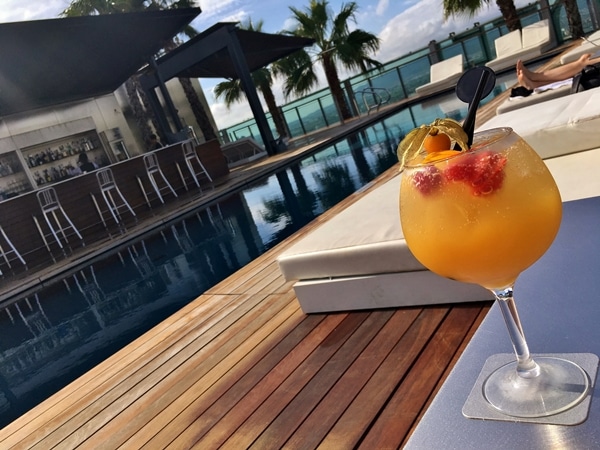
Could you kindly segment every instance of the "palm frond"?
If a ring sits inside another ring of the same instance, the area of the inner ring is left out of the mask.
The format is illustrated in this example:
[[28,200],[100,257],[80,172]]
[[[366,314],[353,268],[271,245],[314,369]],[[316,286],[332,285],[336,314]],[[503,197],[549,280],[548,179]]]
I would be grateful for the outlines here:
[[216,98],[222,98],[228,108],[234,103],[242,101],[245,97],[241,84],[239,80],[228,80],[217,84],[214,88],[213,92]]
[[444,20],[452,16],[456,17],[465,16],[465,15],[471,17],[485,6],[489,4],[491,0],[443,0],[442,5],[443,6]]

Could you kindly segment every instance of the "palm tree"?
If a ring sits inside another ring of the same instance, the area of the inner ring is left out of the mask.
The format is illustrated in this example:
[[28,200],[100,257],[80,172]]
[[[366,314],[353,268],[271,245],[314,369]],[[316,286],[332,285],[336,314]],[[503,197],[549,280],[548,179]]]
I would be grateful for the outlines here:
[[[377,36],[360,29],[350,31],[349,24],[351,20],[355,22],[355,16],[358,9],[357,3],[353,2],[342,4],[340,11],[335,17],[331,11],[327,0],[310,0],[309,6],[302,11],[294,7],[289,7],[296,23],[296,28],[284,33],[296,36],[310,38],[315,41],[314,47],[318,49],[317,58],[321,63],[334,101],[343,121],[353,117],[346,101],[338,73],[337,63],[350,70],[360,70],[365,71],[369,68],[382,66],[379,62],[367,56],[379,49],[380,42]],[[312,59],[304,49],[273,65],[276,69],[286,76],[285,95],[295,94],[302,95],[307,93],[316,86],[317,80]]]
[[[60,16],[69,17],[88,15],[121,13],[151,10],[160,10],[196,7],[194,0],[73,0],[67,8],[62,12]],[[144,142],[148,141],[153,132],[148,123],[151,119],[156,130],[160,129],[151,111],[150,105],[135,75],[127,81],[125,86],[129,102],[137,124],[140,129]],[[202,133],[207,141],[216,138],[216,133],[200,100],[189,79],[185,78],[178,78]],[[198,32],[188,25],[183,32],[189,37],[195,36]],[[166,49],[174,49],[179,42],[174,40],[166,44]],[[160,137],[165,140],[165,136]]]
[[566,15],[569,25],[570,32],[573,39],[577,39],[584,36],[583,24],[577,3],[577,0],[564,0],[564,3]]
[[[443,4],[444,18],[446,19],[451,16],[456,16],[465,14],[472,16],[484,7],[490,4],[491,0],[443,0]],[[520,20],[513,0],[496,0],[496,3],[504,19],[506,25],[510,32],[521,28]]]
[[[272,89],[274,73],[267,67],[263,67],[253,72],[251,75],[252,80],[257,89],[262,94],[268,109],[272,117],[279,136],[283,137],[288,135],[286,124],[281,111],[277,105]],[[245,96],[242,85],[239,79],[229,80],[217,84],[214,89],[215,98],[223,98],[228,109],[232,104],[243,100]],[[239,28],[244,30],[262,32],[263,20],[259,21],[254,25],[250,19],[247,22],[240,24]]]

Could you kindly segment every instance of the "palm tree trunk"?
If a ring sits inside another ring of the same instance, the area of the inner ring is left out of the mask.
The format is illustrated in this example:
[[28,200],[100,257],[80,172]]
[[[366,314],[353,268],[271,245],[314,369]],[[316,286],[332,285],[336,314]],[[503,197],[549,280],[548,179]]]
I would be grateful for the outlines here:
[[520,20],[513,0],[497,0],[496,3],[499,8],[502,15],[505,21],[507,27],[510,31],[514,31],[521,28]]
[[266,104],[271,115],[277,131],[280,137],[288,137],[287,129],[283,115],[279,107],[278,107],[273,93],[269,86],[261,86],[260,89]]
[[190,105],[195,118],[206,141],[209,141],[217,138],[216,133],[199,98],[197,93],[194,89],[190,79],[188,78],[179,78],[179,81],[182,87],[186,97]]
[[565,10],[572,38],[575,39],[581,38],[584,34],[583,26],[581,17],[576,0],[564,0]]
[[125,86],[129,102],[135,122],[139,129],[144,143],[149,141],[152,132],[151,128],[148,123],[150,119],[147,111],[142,104],[137,87],[135,75],[126,81]]
[[336,104],[341,115],[342,120],[347,120],[352,118],[352,115],[345,99],[344,92],[341,85],[335,64],[327,54],[324,54],[322,59],[325,75],[332,94],[333,99]]

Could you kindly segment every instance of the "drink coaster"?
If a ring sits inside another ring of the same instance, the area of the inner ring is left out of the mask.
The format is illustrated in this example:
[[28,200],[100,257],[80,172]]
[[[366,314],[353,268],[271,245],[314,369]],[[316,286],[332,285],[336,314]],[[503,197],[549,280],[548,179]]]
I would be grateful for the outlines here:
[[538,356],[549,356],[561,358],[571,361],[579,365],[588,374],[590,386],[587,396],[578,404],[569,410],[546,417],[524,418],[505,415],[492,407],[483,396],[483,383],[495,369],[516,359],[514,354],[498,354],[490,356],[487,360],[463,408],[462,412],[465,417],[473,419],[492,420],[541,424],[566,425],[577,425],[582,423],[587,419],[598,368],[599,358],[595,354],[587,353],[565,353],[561,354],[544,354],[532,355],[534,359]]

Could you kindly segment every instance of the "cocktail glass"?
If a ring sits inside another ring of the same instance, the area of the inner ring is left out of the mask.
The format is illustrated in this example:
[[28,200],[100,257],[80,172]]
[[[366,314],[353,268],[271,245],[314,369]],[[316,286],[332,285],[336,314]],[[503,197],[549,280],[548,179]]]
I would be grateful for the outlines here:
[[585,398],[590,388],[589,376],[577,364],[562,358],[547,356],[533,358],[530,354],[513,296],[513,285],[518,275],[542,256],[552,243],[558,231],[562,213],[561,198],[554,179],[537,153],[510,128],[498,128],[475,134],[471,149],[466,152],[442,152],[425,156],[421,154],[405,163],[400,192],[400,211],[402,227],[407,244],[416,258],[431,271],[450,279],[478,284],[492,291],[502,312],[516,355],[516,360],[495,370],[484,382],[483,395],[492,407],[504,414],[515,417],[543,417],[559,413],[576,405]]

